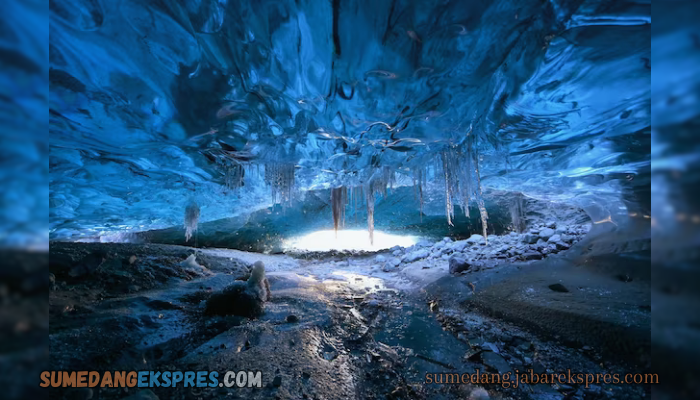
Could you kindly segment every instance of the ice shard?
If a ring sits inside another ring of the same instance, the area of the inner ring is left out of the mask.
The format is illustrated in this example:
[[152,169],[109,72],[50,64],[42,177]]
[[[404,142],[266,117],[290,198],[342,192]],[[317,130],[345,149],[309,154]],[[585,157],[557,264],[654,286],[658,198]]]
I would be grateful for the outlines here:
[[198,225],[200,216],[200,209],[196,202],[192,201],[186,208],[184,217],[185,239],[187,242],[191,239],[198,229]]

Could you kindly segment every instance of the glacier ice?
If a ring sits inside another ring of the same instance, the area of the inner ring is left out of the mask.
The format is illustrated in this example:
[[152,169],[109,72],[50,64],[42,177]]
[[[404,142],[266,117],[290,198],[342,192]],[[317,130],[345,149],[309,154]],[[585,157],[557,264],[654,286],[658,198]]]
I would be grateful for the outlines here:
[[[620,1],[610,10],[597,1],[450,1],[431,3],[395,0],[390,2],[230,1],[116,2],[55,0],[50,11],[50,156],[49,219],[51,239],[71,238],[181,226],[182,215],[193,197],[201,209],[200,223],[248,214],[278,203],[287,208],[311,190],[345,187],[349,212],[365,207],[370,237],[374,224],[374,208],[390,185],[415,185],[418,214],[428,213],[427,203],[445,204],[447,223],[453,223],[456,206],[466,215],[475,206],[486,239],[489,218],[483,189],[522,193],[525,198],[572,203],[617,220],[627,218],[625,194],[634,178],[650,170],[650,7],[647,3]],[[336,193],[332,214],[334,226],[342,226],[341,193]]]
[[185,212],[184,222],[185,232],[185,240],[188,242],[196,232],[198,228],[199,219],[200,215],[200,208],[194,201],[186,207]]

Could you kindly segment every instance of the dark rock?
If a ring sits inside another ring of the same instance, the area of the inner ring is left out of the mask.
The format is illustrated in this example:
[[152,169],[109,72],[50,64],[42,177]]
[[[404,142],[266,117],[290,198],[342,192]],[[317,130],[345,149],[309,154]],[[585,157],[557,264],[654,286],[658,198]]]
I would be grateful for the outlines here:
[[533,251],[528,251],[521,255],[522,259],[527,261],[532,260],[539,260],[543,258],[543,256],[541,253]]
[[525,242],[527,244],[534,244],[538,241],[539,237],[535,234],[527,234],[522,237],[524,243]]
[[291,314],[287,316],[286,319],[285,319],[287,323],[295,323],[299,321],[299,317],[298,317],[295,315]]
[[489,351],[484,351],[481,355],[482,362],[488,367],[496,371],[501,374],[511,371],[511,367],[503,357],[493,352]]
[[246,290],[247,284],[237,281],[225,288],[222,292],[212,295],[207,302],[204,313],[207,315],[236,315],[251,318],[255,318],[261,316],[264,312],[263,302],[256,296]]
[[566,243],[560,241],[555,243],[556,249],[561,251],[562,250],[566,250],[570,248],[570,245]]
[[449,260],[449,273],[453,274],[469,270],[471,268],[471,264],[463,257],[457,256],[452,256]]
[[72,277],[79,277],[85,275],[91,274],[97,271],[101,264],[105,261],[106,255],[101,252],[95,252],[89,254],[82,259],[77,265],[75,265],[70,269],[69,274]]
[[276,375],[272,382],[272,386],[275,387],[280,387],[282,383],[282,377],[278,375]]
[[616,276],[620,281],[625,282],[632,282],[633,280],[633,278],[627,274],[620,274]]
[[256,262],[250,277],[246,282],[235,281],[221,292],[211,296],[207,302],[205,310],[205,315],[234,315],[251,318],[255,318],[261,316],[264,312],[264,302],[268,300],[270,296],[269,281],[265,278],[264,265],[261,261]]
[[566,287],[559,283],[555,283],[557,284],[552,284],[548,286],[550,290],[557,292],[564,293],[568,293],[569,291]]

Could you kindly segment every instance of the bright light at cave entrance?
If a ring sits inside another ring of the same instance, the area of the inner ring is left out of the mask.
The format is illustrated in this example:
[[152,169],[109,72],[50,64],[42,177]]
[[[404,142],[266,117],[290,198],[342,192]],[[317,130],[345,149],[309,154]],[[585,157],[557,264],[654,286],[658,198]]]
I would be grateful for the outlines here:
[[339,230],[336,238],[336,232],[332,230],[315,231],[307,235],[292,239],[286,243],[287,247],[302,250],[310,251],[355,250],[374,251],[386,249],[396,246],[409,247],[416,243],[417,238],[412,236],[403,236],[384,233],[380,231],[374,231],[374,245],[370,245],[369,234],[366,230]]

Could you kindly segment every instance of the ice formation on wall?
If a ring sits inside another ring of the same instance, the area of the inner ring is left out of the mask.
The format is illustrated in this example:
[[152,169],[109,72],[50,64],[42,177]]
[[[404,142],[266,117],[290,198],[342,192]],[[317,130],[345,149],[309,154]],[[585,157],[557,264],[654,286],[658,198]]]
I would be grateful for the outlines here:
[[347,195],[347,188],[343,186],[344,187],[335,188],[331,189],[331,205],[333,217],[334,230],[336,231],[336,236],[339,228],[344,227],[345,221],[345,210],[347,203],[348,198]]
[[524,196],[520,193],[517,193],[511,201],[509,208],[510,213],[512,222],[513,229],[517,232],[522,233],[525,231],[526,227]]
[[270,187],[272,198],[272,203],[275,204],[290,205],[293,199],[293,194],[295,182],[295,166],[292,164],[266,163],[264,180],[266,185]]
[[[49,57],[50,99],[50,170],[49,217],[51,238],[69,237],[90,230],[153,229],[180,224],[185,200],[196,187],[199,204],[207,209],[205,222],[270,206],[270,202],[289,204],[295,193],[317,188],[347,187],[353,204],[361,185],[363,202],[375,198],[368,178],[385,167],[410,179],[411,171],[430,169],[432,180],[417,174],[419,204],[444,201],[450,224],[455,206],[477,206],[485,228],[487,215],[480,186],[558,199],[584,199],[605,205],[608,198],[618,197],[628,175],[636,176],[650,169],[650,6],[644,2],[555,1],[521,0],[413,2],[344,0],[340,2],[243,0],[237,1],[118,1],[56,0],[51,2]],[[254,168],[265,165],[264,180],[251,175]],[[225,196],[234,189],[238,196]]]
[[487,243],[487,228],[488,214],[484,203],[479,166],[480,160],[478,149],[475,143],[475,137],[472,133],[472,126],[466,134],[466,143],[461,146],[450,147],[440,153],[440,166],[444,177],[445,199],[445,211],[448,225],[453,226],[455,200],[459,204],[466,216],[469,217],[469,207],[470,201],[474,200],[479,210],[483,229],[483,235]]
[[423,167],[413,170],[413,183],[415,191],[416,198],[418,201],[419,205],[420,221],[422,222],[424,202],[424,187],[426,186],[427,172],[427,168]]
[[370,178],[368,182],[366,191],[367,219],[370,242],[372,245],[374,242],[374,217],[375,203],[376,199],[375,195],[378,194],[385,197],[387,194],[387,189],[394,183],[394,174],[392,170],[386,167],[382,168],[376,169]]
[[185,210],[184,221],[185,233],[185,237],[186,241],[189,241],[197,230],[200,216],[200,209],[196,202],[193,201],[189,204],[188,204]]

